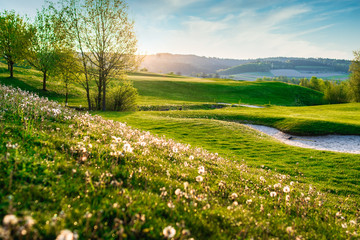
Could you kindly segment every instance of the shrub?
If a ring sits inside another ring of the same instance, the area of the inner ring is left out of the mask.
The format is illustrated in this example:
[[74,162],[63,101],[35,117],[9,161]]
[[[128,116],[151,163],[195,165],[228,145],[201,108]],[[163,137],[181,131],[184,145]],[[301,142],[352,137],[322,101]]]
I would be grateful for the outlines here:
[[343,82],[339,83],[333,82],[328,82],[324,90],[324,99],[330,103],[345,103],[349,102],[349,89],[348,82]]
[[115,87],[110,90],[108,94],[107,100],[107,104],[106,109],[112,111],[135,111],[137,107],[136,101],[137,101],[138,94],[137,89],[136,90],[128,80],[121,85]]

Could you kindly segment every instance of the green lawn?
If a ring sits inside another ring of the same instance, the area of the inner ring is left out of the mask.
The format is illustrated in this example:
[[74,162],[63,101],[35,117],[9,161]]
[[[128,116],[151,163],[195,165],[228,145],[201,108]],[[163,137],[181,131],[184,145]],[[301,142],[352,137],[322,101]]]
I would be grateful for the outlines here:
[[[141,106],[169,106],[174,105],[178,106],[189,105],[195,105],[200,107],[205,104],[226,103],[238,104],[239,103],[261,105],[269,104],[286,106],[309,105],[314,105],[323,104],[322,93],[314,91],[310,89],[278,82],[254,82],[238,81],[222,79],[203,79],[173,75],[144,73],[132,73],[127,77],[133,82],[134,87],[138,89],[139,95],[138,104]],[[51,76],[48,81],[48,92],[42,92],[42,76],[38,71],[17,67],[14,74],[15,78],[10,79],[5,64],[0,63],[0,83],[31,91],[62,103],[65,101],[65,90],[62,84]],[[87,106],[85,92],[81,86],[75,83],[70,87],[69,106]],[[119,79],[114,79],[110,84],[115,85],[119,83]]]
[[157,112],[156,114],[163,116],[186,118],[208,118],[228,121],[247,122],[264,125],[276,128],[289,133],[300,135],[313,135],[336,134],[351,134],[360,135],[360,103],[350,103],[348,104],[322,105],[318,106],[294,107],[289,107],[273,106],[259,109],[242,107],[218,109],[210,111],[197,110],[189,111],[181,111]]
[[[275,170],[291,175],[295,181],[299,176],[304,181],[318,186],[324,190],[345,195],[350,194],[360,195],[360,155],[339,153],[306,149],[286,145],[266,136],[259,135],[257,132],[237,123],[221,121],[212,119],[178,118],[182,113],[193,112],[191,111],[173,111],[174,114],[164,113],[139,112],[135,113],[120,113],[110,112],[98,114],[107,118],[127,123],[134,127],[149,131],[152,133],[166,136],[197,147],[201,147],[213,152],[217,152],[221,155],[231,158],[238,162],[244,161],[250,165],[259,168],[263,165],[273,170]],[[196,111],[194,112],[226,112],[226,110]]]
[[234,104],[241,103],[260,105],[270,104],[287,106],[302,105],[314,105],[323,103],[322,94],[313,90],[278,82],[256,82],[238,81],[222,79],[205,79],[182,77],[177,77],[155,74],[146,76],[134,74],[129,77],[133,82],[136,89],[138,89],[140,96],[139,105],[174,105],[208,103],[230,103]]

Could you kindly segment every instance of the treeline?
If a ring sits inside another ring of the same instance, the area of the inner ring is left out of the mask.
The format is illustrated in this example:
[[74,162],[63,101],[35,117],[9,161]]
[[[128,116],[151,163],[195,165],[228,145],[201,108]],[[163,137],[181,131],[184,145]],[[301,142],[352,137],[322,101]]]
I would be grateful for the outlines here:
[[[43,73],[43,91],[47,91],[47,82],[48,76],[63,82],[66,92],[66,104],[67,104],[70,84],[76,83],[83,87],[85,91],[89,110],[129,110],[134,108],[137,93],[130,83],[124,80],[124,73],[137,67],[138,63],[136,56],[137,44],[132,21],[129,20],[127,13],[127,4],[121,0],[60,0],[55,3],[49,2],[40,10],[32,21],[21,16],[13,11],[5,11],[0,14],[0,56],[7,62],[10,78],[14,76],[14,66],[24,64],[30,65],[35,69]],[[119,77],[123,79],[123,84],[109,89],[111,80]]]
[[312,79],[302,78],[291,78],[283,76],[271,78],[269,77],[258,78],[257,81],[279,81],[291,84],[294,84],[312,89],[323,93],[325,101],[333,104],[337,103],[360,102],[360,52],[354,52],[355,58],[352,62],[350,67],[351,75],[349,80],[343,81],[337,80],[333,81],[329,80],[325,80],[315,77],[310,78]]
[[245,63],[237,66],[222,70],[219,70],[218,73],[222,75],[229,75],[245,73],[250,72],[268,72],[274,69],[293,69],[298,70],[309,71],[346,72],[348,71],[350,65],[350,61],[345,60],[327,59],[291,59],[283,61],[277,60],[276,59],[272,60],[262,59],[264,60],[258,60],[255,62]]

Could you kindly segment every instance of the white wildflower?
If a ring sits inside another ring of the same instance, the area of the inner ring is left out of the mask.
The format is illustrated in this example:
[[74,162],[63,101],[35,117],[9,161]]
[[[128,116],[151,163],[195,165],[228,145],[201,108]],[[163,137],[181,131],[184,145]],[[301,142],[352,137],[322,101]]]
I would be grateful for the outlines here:
[[3,218],[3,224],[6,225],[16,225],[18,223],[18,219],[15,215],[11,214],[7,215]]
[[197,182],[202,182],[203,181],[203,177],[201,176],[197,176],[196,179]]
[[176,232],[176,230],[171,226],[167,226],[167,227],[163,229],[163,233],[164,237],[170,239],[168,238],[173,238],[175,236]]
[[204,166],[200,166],[199,168],[198,166],[198,173],[201,174],[205,174],[205,170]]
[[234,200],[238,197],[238,194],[236,193],[232,193],[230,197],[233,201]]
[[65,229],[64,231],[63,229],[57,237],[56,240],[74,240],[78,239],[78,236],[75,232],[75,234],[69,230]]
[[270,197],[276,197],[277,195],[277,193],[275,192],[270,192]]
[[283,192],[287,193],[290,192],[290,187],[289,186],[285,186],[283,189]]

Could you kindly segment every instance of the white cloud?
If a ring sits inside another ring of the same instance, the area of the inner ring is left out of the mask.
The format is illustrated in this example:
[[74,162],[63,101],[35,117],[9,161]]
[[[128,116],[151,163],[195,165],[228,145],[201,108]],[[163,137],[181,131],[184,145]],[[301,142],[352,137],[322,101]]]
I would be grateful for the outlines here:
[[255,12],[255,10],[249,10],[241,13],[237,16],[229,15],[218,21],[212,21],[197,17],[190,17],[183,22],[184,29],[180,30],[170,31],[159,30],[156,34],[162,37],[154,49],[154,52],[191,53],[199,55],[238,58],[253,58],[271,56],[287,56],[310,57],[331,57],[346,58],[348,53],[330,49],[326,45],[318,46],[304,40],[299,39],[299,36],[320,31],[332,25],[328,25],[297,33],[274,33],[274,30],[278,30],[281,26],[294,18],[310,11],[309,8],[302,6],[294,6],[287,8],[279,9],[276,14],[269,12],[261,14]]

